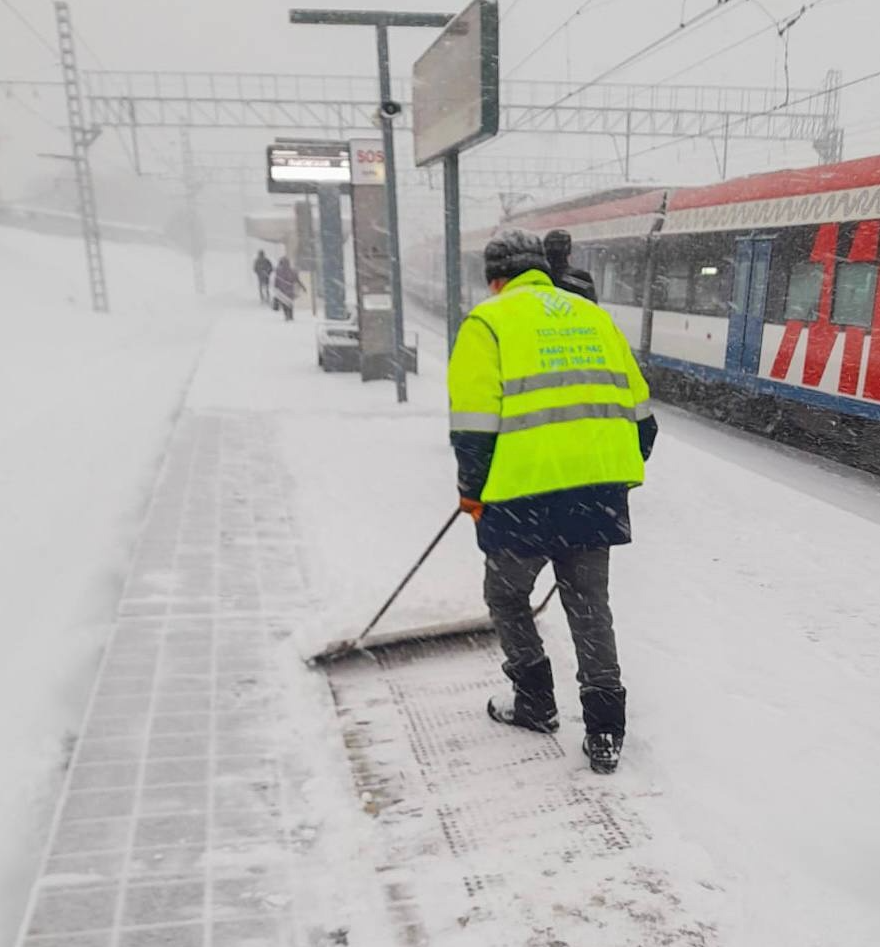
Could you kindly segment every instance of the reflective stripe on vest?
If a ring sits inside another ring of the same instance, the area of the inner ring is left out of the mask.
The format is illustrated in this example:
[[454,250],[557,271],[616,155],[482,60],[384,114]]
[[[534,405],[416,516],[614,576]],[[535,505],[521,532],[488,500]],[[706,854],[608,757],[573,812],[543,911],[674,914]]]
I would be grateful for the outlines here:
[[503,387],[503,393],[506,397],[532,391],[576,385],[597,384],[606,384],[625,389],[629,389],[629,381],[626,373],[593,369],[550,371],[505,381]]
[[501,417],[497,414],[478,412],[450,412],[450,431],[465,431],[489,433],[499,432],[501,427]]
[[636,421],[636,409],[612,403],[600,404],[583,403],[567,406],[543,409],[501,419],[500,432],[504,434],[534,428],[542,425],[586,419],[624,419],[632,422]]

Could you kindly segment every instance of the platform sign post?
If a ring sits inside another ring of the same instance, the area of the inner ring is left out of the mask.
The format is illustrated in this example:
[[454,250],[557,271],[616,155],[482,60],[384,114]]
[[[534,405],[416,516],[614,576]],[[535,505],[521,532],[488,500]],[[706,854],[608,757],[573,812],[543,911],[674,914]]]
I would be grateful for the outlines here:
[[335,184],[318,184],[317,191],[320,228],[320,240],[324,297],[324,319],[329,320],[345,320],[347,316],[344,268],[341,191]]
[[289,11],[289,23],[296,25],[371,26],[375,28],[379,78],[379,108],[377,114],[382,127],[386,177],[385,186],[388,224],[395,355],[394,368],[398,403],[407,401],[406,376],[407,354],[404,343],[401,274],[399,251],[399,231],[397,209],[393,119],[402,112],[402,105],[391,98],[391,91],[388,29],[394,27],[444,27],[453,18],[448,14],[361,10],[325,10],[296,8]]
[[474,0],[460,14],[452,19],[438,38],[415,63],[413,69],[413,92],[415,164],[420,167],[442,161],[444,168],[444,197],[448,339],[451,353],[461,320],[461,269],[458,153],[498,134],[499,119],[499,29],[498,4],[493,0]]
[[[326,319],[343,320],[347,318],[342,244],[341,209],[341,194],[351,192],[350,150],[346,142],[305,139],[278,139],[266,149],[267,187],[268,193],[317,194],[320,223],[320,268],[323,283],[324,313]],[[314,275],[318,268],[313,260],[312,277],[312,309],[315,305]],[[299,256],[304,254],[303,238],[307,234],[299,230]],[[306,224],[310,225],[310,208]]]
[[380,139],[354,139],[350,143],[352,190],[352,226],[354,243],[356,290],[360,343],[360,370],[363,381],[396,378],[396,352],[397,340],[394,322],[390,260],[390,241],[385,186],[385,168],[383,144]]

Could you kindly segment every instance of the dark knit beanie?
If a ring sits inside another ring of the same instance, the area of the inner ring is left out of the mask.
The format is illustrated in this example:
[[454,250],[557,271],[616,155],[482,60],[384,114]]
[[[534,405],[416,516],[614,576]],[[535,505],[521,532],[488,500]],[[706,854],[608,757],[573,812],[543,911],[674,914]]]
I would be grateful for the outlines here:
[[484,251],[485,275],[487,283],[499,278],[512,279],[529,269],[538,269],[550,276],[550,270],[541,240],[535,235],[526,231],[514,229],[504,231],[493,237],[487,244]]

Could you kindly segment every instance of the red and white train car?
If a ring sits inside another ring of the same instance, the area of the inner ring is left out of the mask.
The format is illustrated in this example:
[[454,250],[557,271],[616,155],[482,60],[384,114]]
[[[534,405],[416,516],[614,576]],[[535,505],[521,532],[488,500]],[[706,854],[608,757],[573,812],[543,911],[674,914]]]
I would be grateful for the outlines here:
[[[879,156],[833,165],[763,174],[702,187],[650,189],[627,197],[599,195],[522,214],[509,223],[542,234],[553,228],[566,228],[573,236],[573,263],[593,272],[601,305],[611,313],[636,349],[640,347],[644,307],[652,317],[648,365],[657,394],[687,402],[740,425],[759,428],[873,469],[879,466]],[[467,305],[488,292],[482,280],[482,249],[489,231],[464,235]],[[423,287],[424,298],[433,297],[434,287]]]

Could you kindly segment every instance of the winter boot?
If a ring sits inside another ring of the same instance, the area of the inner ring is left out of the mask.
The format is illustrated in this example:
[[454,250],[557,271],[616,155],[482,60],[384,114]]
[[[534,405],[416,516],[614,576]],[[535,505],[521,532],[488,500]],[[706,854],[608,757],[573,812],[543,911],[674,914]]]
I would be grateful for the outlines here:
[[488,714],[494,721],[543,733],[555,733],[560,725],[553,690],[553,679],[550,662],[546,657],[529,667],[515,668],[504,665],[505,674],[513,680],[514,688],[511,694],[490,698],[487,707]]
[[584,754],[588,757],[592,771],[599,774],[612,774],[616,769],[618,764],[623,743],[623,735],[609,733],[595,733],[585,735],[582,747]]
[[581,692],[581,698],[586,735],[583,745],[583,751],[590,761],[591,769],[597,773],[613,773],[617,767],[624,739],[626,692],[623,687],[608,689],[590,686],[583,686]]

